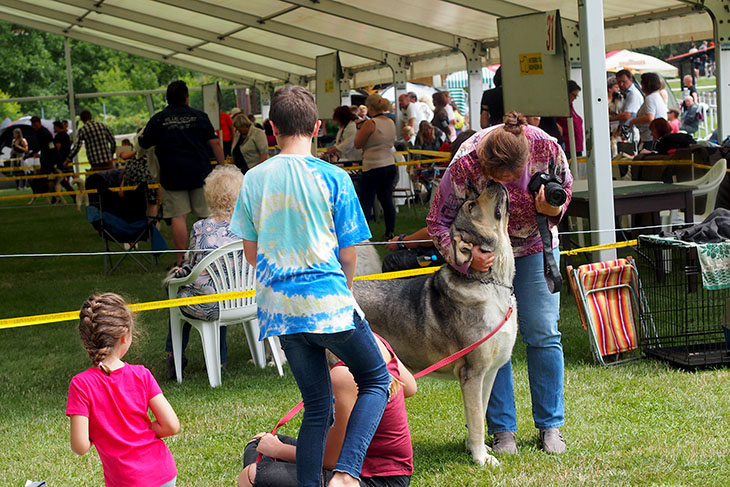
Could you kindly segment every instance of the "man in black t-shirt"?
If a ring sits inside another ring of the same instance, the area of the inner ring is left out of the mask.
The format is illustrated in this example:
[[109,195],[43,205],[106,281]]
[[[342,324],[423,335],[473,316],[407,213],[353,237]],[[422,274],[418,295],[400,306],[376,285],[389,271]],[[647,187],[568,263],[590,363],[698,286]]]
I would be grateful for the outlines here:
[[45,174],[50,173],[63,162],[54,143],[54,139],[49,130],[42,126],[41,119],[36,115],[31,118],[31,126],[35,133],[38,145],[34,153],[27,157],[37,157],[40,155],[40,172]]
[[[688,95],[693,97],[695,103],[698,103],[698,92],[693,79],[691,75],[685,75],[683,78],[683,84],[688,91]],[[682,102],[682,106],[684,107],[684,102]]]
[[502,85],[501,66],[495,74],[493,80],[495,88],[488,90],[484,92],[481,101],[480,124],[482,129],[492,125],[502,124],[504,116],[504,109]]
[[160,181],[162,188],[163,216],[172,219],[172,230],[174,247],[182,251],[177,254],[177,263],[181,265],[188,242],[186,217],[191,211],[199,218],[208,217],[208,210],[203,191],[205,177],[211,172],[211,157],[215,156],[218,164],[223,164],[224,160],[223,150],[207,114],[189,106],[188,89],[183,81],[173,81],[168,87],[166,97],[168,106],[151,118],[137,140],[144,149],[155,146],[155,154],[159,162],[160,170]]
[[[63,122],[59,120],[53,121],[54,134],[54,142],[62,160],[65,161],[71,151],[71,141],[67,132],[64,128]],[[67,170],[71,167],[70,165],[65,168],[60,167],[58,169]]]

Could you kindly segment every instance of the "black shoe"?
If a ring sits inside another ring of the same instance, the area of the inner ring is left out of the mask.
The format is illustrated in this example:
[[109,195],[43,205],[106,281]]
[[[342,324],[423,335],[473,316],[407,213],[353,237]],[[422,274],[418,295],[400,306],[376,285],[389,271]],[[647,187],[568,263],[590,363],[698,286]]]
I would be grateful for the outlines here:
[[388,241],[395,237],[393,232],[389,232],[385,234],[384,239],[386,241]]

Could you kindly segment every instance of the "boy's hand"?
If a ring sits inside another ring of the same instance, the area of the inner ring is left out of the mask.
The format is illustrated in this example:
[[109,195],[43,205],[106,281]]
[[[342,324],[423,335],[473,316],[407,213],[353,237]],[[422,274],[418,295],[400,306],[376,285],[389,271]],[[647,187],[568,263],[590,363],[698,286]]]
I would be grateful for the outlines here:
[[273,458],[278,458],[278,453],[280,448],[283,444],[278,438],[270,433],[264,433],[261,437],[256,451],[263,455]]

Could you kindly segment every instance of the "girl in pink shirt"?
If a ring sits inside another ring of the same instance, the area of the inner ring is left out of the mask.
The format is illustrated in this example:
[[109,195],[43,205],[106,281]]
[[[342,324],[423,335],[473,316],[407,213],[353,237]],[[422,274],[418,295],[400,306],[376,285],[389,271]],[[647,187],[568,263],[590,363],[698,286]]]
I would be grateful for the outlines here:
[[[94,444],[103,465],[106,487],[173,487],[178,473],[171,453],[161,438],[174,435],[180,430],[178,418],[149,370],[141,365],[132,365],[121,361],[131,345],[135,327],[134,318],[124,299],[111,292],[91,296],[85,301],[80,312],[79,331],[83,345],[94,365],[73,378],[70,384],[66,414],[71,420],[71,450],[83,456]],[[148,408],[157,420],[151,421],[148,416]]]

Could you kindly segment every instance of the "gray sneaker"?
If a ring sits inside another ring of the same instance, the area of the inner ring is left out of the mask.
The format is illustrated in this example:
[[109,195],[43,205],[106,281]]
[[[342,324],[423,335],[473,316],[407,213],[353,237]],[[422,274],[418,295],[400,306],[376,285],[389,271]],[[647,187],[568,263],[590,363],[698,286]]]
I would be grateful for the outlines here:
[[499,433],[495,433],[494,435],[492,447],[493,452],[497,453],[506,454],[518,454],[514,432],[501,432]]
[[542,449],[547,453],[552,454],[560,454],[565,452],[566,448],[565,442],[558,428],[553,428],[546,430],[540,430],[540,440],[542,445]]

